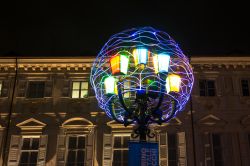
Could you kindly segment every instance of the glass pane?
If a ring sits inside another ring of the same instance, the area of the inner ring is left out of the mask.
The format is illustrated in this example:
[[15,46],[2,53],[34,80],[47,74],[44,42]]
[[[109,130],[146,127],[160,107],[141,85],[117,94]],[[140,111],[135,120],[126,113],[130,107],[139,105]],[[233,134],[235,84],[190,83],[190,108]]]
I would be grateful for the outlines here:
[[215,89],[208,89],[208,96],[215,96]]
[[169,149],[168,152],[168,159],[171,160],[177,160],[177,153],[176,149]]
[[242,90],[243,96],[249,96],[249,89],[248,84],[248,80],[241,80]]
[[36,96],[37,98],[41,98],[44,97],[45,83],[46,82],[38,82],[36,86]]
[[72,98],[79,98],[79,90],[72,90]]
[[206,96],[205,90],[200,90],[200,96]]
[[200,80],[199,83],[199,88],[204,90],[205,89],[205,85],[206,81],[204,80]]
[[113,156],[114,154],[113,158],[113,162],[116,163],[120,163],[122,158],[122,151],[120,150],[114,150],[113,154],[114,152]]
[[200,96],[205,96],[206,94],[205,95],[206,84],[205,86],[206,81],[204,80],[200,80],[199,82]]
[[81,136],[79,137],[78,138],[78,149],[84,149],[85,147],[85,137]]
[[220,135],[218,134],[213,134],[212,136],[213,142],[213,146],[216,147],[220,147],[221,145],[220,139]]
[[130,139],[130,137],[128,136],[124,136],[123,139],[123,148],[128,148],[128,143]]
[[37,162],[37,160],[38,152],[31,152],[30,157],[30,163],[32,164],[36,164]]
[[68,166],[70,164],[75,163],[76,153],[76,151],[68,151],[68,155],[67,162]]
[[210,88],[214,89],[215,87],[214,81],[210,80],[208,80],[207,83],[207,87]]
[[28,97],[33,98],[40,98],[44,97],[44,94],[45,82],[29,82],[28,95]]
[[77,157],[77,163],[84,163],[85,156],[85,152],[82,150],[78,150]]
[[23,152],[21,153],[20,164],[23,163],[28,163],[29,156],[29,152]]
[[72,89],[75,90],[79,90],[80,88],[80,82],[73,82],[73,84]]
[[122,147],[121,142],[121,137],[114,137],[114,148],[121,148]]
[[24,137],[23,142],[22,150],[26,150],[30,149],[30,138],[25,138]]
[[68,146],[69,149],[76,149],[77,139],[77,137],[69,137],[69,141]]
[[177,166],[177,161],[173,160],[175,161],[168,161],[168,165],[171,166]]
[[32,145],[31,149],[36,150],[38,150],[39,146],[39,138],[33,138]]
[[82,82],[81,85],[81,89],[86,89],[84,90],[88,89],[88,82]]
[[123,150],[123,162],[125,166],[128,160],[128,150]]
[[81,90],[81,98],[84,98],[88,96],[88,91],[86,90]]
[[168,139],[168,147],[170,148],[174,148],[175,149],[177,145],[177,138],[176,134],[169,134],[167,135]]

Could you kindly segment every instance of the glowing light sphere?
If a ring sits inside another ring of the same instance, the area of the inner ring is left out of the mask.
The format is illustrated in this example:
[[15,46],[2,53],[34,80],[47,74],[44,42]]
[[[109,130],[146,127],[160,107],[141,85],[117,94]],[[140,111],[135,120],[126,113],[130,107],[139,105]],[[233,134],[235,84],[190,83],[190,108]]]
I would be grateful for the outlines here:
[[[159,99],[159,95],[163,93],[163,99],[158,111],[162,116],[162,120],[169,120],[170,112],[173,107],[171,103],[173,100],[176,101],[176,110],[175,114],[182,110],[187,102],[190,96],[194,80],[193,76],[193,72],[188,59],[183,53],[176,42],[166,33],[155,29],[151,27],[144,27],[140,28],[133,28],[113,35],[103,47],[95,60],[92,67],[90,80],[95,92],[99,106],[104,110],[109,117],[118,119],[120,122],[124,122],[126,114],[124,107],[120,101],[118,93],[119,89],[127,109],[136,110],[137,107],[136,96],[143,94],[147,95],[148,101],[147,106],[149,111],[156,106]],[[133,114],[139,114],[134,111]],[[163,86],[165,90],[161,90]]]

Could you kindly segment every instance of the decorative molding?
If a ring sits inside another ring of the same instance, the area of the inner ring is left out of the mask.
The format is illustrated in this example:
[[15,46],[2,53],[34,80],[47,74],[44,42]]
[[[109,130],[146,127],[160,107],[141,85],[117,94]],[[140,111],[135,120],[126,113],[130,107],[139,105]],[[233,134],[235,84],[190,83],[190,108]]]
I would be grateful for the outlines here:
[[74,117],[76,118],[72,118],[65,121],[62,125],[63,128],[69,128],[67,129],[72,128],[72,129],[75,128],[80,128],[89,129],[94,127],[96,125],[92,125],[94,124],[90,121],[84,118],[78,117]]
[[198,124],[202,125],[211,126],[217,125],[219,126],[223,126],[227,124],[227,122],[221,119],[214,115],[210,114],[208,115],[207,115],[199,120],[198,119]]
[[126,127],[122,124],[118,123],[114,120],[113,120],[109,122],[108,121],[107,126],[108,126],[112,128],[113,129],[130,129],[131,130],[132,129],[134,125],[130,125]]
[[40,121],[33,118],[29,118],[31,119],[28,119],[22,122],[17,124],[16,126],[18,127],[23,131],[33,131],[37,130],[41,131],[46,125],[46,124]]

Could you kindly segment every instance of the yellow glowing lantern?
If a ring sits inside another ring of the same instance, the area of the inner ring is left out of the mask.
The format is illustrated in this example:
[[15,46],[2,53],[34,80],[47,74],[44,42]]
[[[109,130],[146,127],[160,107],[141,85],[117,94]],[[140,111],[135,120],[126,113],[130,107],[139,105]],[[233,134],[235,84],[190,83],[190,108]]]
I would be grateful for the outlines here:
[[179,75],[175,74],[169,74],[166,80],[166,89],[167,93],[172,92],[179,92],[180,90],[181,79]]
[[114,56],[110,59],[110,63],[112,72],[113,75],[117,75],[122,74],[126,75],[128,70],[129,58],[127,55],[121,53],[119,54],[118,54]]
[[104,81],[105,90],[105,94],[112,94],[110,95],[115,94],[117,95],[118,93],[116,79],[112,76],[108,76],[110,77],[106,77]]

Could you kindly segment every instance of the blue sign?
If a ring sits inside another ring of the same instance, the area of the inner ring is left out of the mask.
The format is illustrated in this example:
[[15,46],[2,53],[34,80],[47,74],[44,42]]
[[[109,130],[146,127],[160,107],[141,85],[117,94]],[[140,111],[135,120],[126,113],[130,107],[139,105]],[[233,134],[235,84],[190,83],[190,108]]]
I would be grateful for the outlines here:
[[129,142],[129,160],[128,165],[131,166],[159,166],[159,152],[158,143],[146,142],[131,142],[133,141]]

